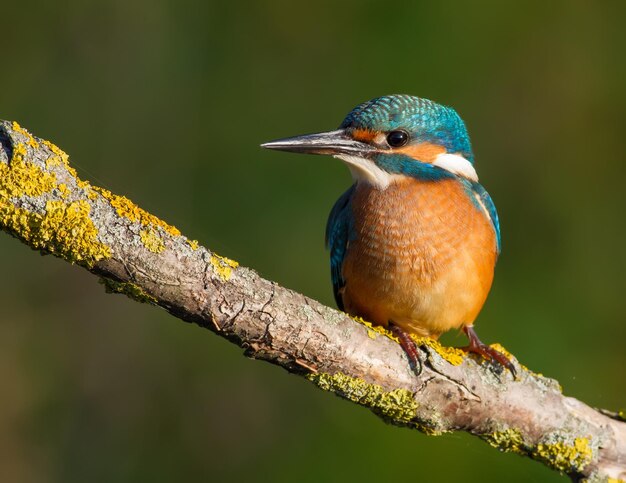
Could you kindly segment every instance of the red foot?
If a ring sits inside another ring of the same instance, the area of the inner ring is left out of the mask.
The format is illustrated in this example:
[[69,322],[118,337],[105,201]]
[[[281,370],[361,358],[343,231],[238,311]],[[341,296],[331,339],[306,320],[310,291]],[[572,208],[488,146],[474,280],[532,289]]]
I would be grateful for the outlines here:
[[407,332],[390,321],[389,326],[390,331],[399,339],[400,343],[408,358],[412,369],[418,377],[422,371],[422,363],[419,357],[418,348]]
[[464,350],[478,354],[488,360],[494,361],[510,371],[514,378],[516,378],[516,369],[510,360],[502,353],[480,341],[472,326],[465,326],[463,329],[464,333],[469,337],[469,345],[463,348]]

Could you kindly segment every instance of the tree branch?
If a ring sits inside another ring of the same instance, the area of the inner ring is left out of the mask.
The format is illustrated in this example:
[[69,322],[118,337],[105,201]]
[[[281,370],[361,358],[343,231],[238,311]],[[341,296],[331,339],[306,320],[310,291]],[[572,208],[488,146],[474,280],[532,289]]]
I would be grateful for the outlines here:
[[418,377],[411,372],[404,352],[389,334],[260,277],[256,272],[218,255],[181,235],[179,231],[123,198],[79,179],[68,163],[67,155],[54,145],[31,135],[14,122],[0,123],[0,227],[33,248],[80,265],[101,278],[108,291],[123,293],[141,302],[159,305],[180,319],[200,325],[243,347],[249,357],[266,360],[307,378],[320,387],[369,408],[389,422],[433,434],[461,430],[474,434],[502,451],[511,451],[538,460],[576,480],[626,480],[626,425],[623,415],[597,410],[562,394],[558,382],[531,372],[510,356],[520,375],[516,380],[484,361],[429,340],[418,341],[426,365]]

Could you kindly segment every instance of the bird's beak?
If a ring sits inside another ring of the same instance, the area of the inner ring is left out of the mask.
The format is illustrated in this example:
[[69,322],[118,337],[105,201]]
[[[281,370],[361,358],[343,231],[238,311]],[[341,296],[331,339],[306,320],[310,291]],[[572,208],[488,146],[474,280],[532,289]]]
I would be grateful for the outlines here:
[[365,143],[356,140],[351,137],[342,129],[333,131],[304,135],[281,139],[261,144],[261,147],[278,150],[298,153],[313,154],[339,155],[342,154],[362,156],[367,153],[375,151],[375,148]]

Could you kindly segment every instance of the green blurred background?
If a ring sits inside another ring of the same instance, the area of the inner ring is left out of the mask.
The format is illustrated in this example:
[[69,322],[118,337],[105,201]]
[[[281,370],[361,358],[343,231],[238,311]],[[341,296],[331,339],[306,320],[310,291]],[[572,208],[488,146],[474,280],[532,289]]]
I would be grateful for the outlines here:
[[[127,196],[216,251],[257,269],[262,275],[332,305],[323,233],[326,217],[335,199],[351,183],[347,170],[333,159],[261,151],[259,143],[274,138],[336,127],[354,104],[387,93],[411,93],[456,107],[470,128],[481,179],[496,201],[502,221],[503,247],[493,291],[477,325],[483,340],[503,342],[528,367],[560,380],[566,393],[597,407],[625,408],[626,270],[626,169],[625,10],[623,2],[372,2],[227,2],[192,0],[41,1],[2,2],[1,118],[15,121],[66,150],[84,178]],[[245,359],[240,349],[198,327],[182,323],[160,310],[107,294],[92,275],[51,257],[42,258],[5,234],[0,237],[0,385],[0,480],[4,482],[338,481],[560,481],[560,476],[529,460],[496,451],[464,433],[433,437],[385,425],[376,417],[270,365]],[[465,339],[452,334],[445,341],[461,346]]]

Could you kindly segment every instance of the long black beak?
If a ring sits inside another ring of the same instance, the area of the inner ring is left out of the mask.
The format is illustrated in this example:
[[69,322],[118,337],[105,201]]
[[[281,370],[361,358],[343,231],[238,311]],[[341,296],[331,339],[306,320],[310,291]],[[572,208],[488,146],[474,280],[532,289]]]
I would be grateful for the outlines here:
[[281,139],[261,144],[261,147],[271,149],[298,153],[336,155],[340,154],[355,155],[363,155],[369,152],[375,151],[375,148],[362,142],[355,140],[351,137],[343,130],[337,130],[326,132],[304,135]]

